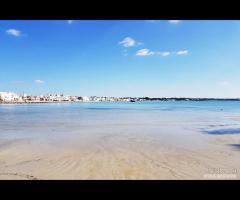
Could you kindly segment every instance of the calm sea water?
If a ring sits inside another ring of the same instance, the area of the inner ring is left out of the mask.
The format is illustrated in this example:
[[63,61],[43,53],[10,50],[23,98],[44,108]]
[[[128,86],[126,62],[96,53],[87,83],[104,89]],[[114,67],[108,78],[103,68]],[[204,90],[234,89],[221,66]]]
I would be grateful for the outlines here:
[[154,132],[157,134],[193,134],[197,135],[206,134],[236,134],[240,133],[240,101],[205,101],[201,102],[187,101],[167,102],[109,102],[87,103],[61,103],[21,105],[0,105],[0,138],[34,137],[39,138],[43,136],[47,137],[52,134],[59,135],[83,134],[87,132],[90,134],[118,133],[119,134],[128,132],[130,135],[132,132],[139,133],[143,132],[146,134]]

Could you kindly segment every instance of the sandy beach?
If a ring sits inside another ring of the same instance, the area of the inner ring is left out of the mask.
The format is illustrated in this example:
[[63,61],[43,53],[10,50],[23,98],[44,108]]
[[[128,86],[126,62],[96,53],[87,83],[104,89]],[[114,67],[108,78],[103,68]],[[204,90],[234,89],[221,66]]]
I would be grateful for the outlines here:
[[[43,143],[27,139],[15,140],[7,142],[1,142],[0,147],[0,179],[97,179],[203,179],[210,170],[219,168],[229,170],[240,169],[239,150],[234,151],[234,147],[229,147],[222,145],[226,143],[233,143],[240,140],[239,136],[235,137],[227,136],[220,136],[216,138],[207,138],[209,145],[199,143],[195,146],[190,145],[185,147],[182,141],[190,138],[183,138],[174,144],[170,145],[167,137],[157,138],[153,135],[143,136],[134,135],[128,136],[125,134],[107,134],[104,136],[91,138],[87,136],[76,137],[60,142],[57,145],[52,143]],[[239,173],[236,178],[239,178]]]
[[[197,132],[192,123],[191,126],[186,122],[188,118],[183,118],[179,121],[169,121],[170,118],[165,114],[165,121],[163,118],[156,120],[151,119],[147,120],[149,115],[153,116],[160,113],[133,113],[127,115],[135,116],[137,117],[124,119],[126,117],[124,113],[116,115],[112,112],[111,116],[104,119],[94,120],[100,123],[91,124],[86,122],[79,124],[78,120],[74,119],[64,122],[64,129],[61,123],[49,125],[44,122],[32,123],[31,126],[25,127],[20,123],[22,130],[11,136],[10,132],[11,126],[5,129],[4,134],[1,132],[0,151],[0,179],[27,179],[31,180],[62,179],[128,179],[210,179],[209,174],[220,174],[225,175],[225,179],[239,179],[240,162],[239,157],[240,150],[238,145],[240,140],[240,134],[234,134],[214,135]],[[234,177],[229,176],[234,173]]]

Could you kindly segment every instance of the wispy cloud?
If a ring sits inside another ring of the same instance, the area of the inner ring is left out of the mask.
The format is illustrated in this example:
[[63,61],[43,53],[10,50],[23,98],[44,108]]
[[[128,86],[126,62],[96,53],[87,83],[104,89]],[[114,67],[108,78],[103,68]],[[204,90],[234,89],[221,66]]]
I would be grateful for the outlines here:
[[179,50],[181,51],[177,51],[176,54],[179,55],[186,55],[190,52],[187,50]]
[[16,37],[20,37],[22,34],[23,33],[19,30],[15,29],[10,29],[6,30],[6,33],[9,35]]
[[177,24],[182,20],[169,20],[167,21],[171,24]]
[[142,50],[138,50],[136,53],[137,56],[149,56],[154,54],[154,52],[149,50],[150,49],[140,49]]
[[169,56],[171,53],[168,51],[164,52],[157,52],[156,54],[164,57],[167,56]]
[[153,55],[160,56],[164,57],[172,55],[177,55],[181,56],[182,55],[186,55],[188,54],[188,50],[181,50],[176,52],[164,51],[153,51],[149,49],[145,48],[146,49],[141,49],[136,52],[136,55],[139,56],[148,56]]
[[72,24],[73,22],[73,20],[67,20],[68,25],[69,24]]
[[128,52],[126,48],[124,49],[123,50],[123,54],[124,56],[128,56]]
[[130,37],[127,37],[125,38],[121,41],[117,44],[119,44],[123,46],[124,47],[132,47],[135,46],[144,44],[141,42],[137,42],[137,41]]
[[41,84],[46,83],[44,81],[40,80],[34,80],[34,83],[39,84]]
[[218,84],[221,86],[229,86],[230,84],[230,82],[228,81],[220,81]]

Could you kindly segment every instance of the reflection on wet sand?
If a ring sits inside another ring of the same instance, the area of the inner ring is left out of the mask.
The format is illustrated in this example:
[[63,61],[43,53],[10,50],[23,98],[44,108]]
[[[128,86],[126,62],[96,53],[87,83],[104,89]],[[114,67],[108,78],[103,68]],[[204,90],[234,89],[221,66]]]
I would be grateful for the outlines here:
[[230,128],[226,129],[220,129],[210,130],[206,130],[203,132],[210,134],[222,135],[227,134],[240,134],[240,128]]

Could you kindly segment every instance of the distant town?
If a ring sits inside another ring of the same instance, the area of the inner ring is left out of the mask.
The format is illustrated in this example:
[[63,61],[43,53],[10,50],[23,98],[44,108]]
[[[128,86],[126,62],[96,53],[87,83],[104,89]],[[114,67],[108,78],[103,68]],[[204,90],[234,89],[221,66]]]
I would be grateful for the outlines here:
[[163,97],[159,98],[143,97],[108,97],[86,96],[74,96],[59,94],[50,94],[37,96],[33,95],[29,95],[25,94],[19,95],[13,92],[0,92],[0,103],[20,103],[18,104],[25,103],[41,103],[62,102],[127,102],[148,101],[202,101],[217,100],[240,101],[240,98],[195,98],[175,97],[169,98]]

